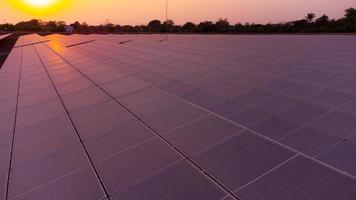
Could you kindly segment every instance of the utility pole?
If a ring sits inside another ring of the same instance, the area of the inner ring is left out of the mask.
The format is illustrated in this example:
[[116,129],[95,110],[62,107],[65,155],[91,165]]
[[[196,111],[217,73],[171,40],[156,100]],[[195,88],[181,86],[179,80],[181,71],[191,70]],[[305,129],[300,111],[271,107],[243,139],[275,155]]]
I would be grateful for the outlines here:
[[166,0],[166,41],[168,41],[168,0]]

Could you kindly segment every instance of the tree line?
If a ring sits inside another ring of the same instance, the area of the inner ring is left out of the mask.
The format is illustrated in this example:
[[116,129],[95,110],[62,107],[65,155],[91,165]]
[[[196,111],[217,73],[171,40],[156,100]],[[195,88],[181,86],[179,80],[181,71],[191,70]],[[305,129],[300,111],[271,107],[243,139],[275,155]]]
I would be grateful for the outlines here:
[[[249,23],[241,24],[243,23],[232,24],[226,19],[220,19],[215,22],[210,21],[206,21],[196,24],[192,22],[188,22],[183,25],[176,25],[173,20],[169,20],[162,22],[159,20],[152,20],[146,25],[138,25],[134,26],[128,25],[118,25],[108,22],[103,25],[93,26],[86,23],[81,23],[77,21],[71,24],[67,24],[74,27],[75,32],[82,33],[159,33],[163,33],[167,30],[171,33],[356,33],[356,9],[350,8],[345,10],[345,15],[339,19],[330,19],[326,14],[318,17],[313,13],[308,13],[303,19],[282,23],[275,23],[261,24]],[[22,31],[45,32],[65,32],[66,23],[62,21],[53,21],[45,22],[34,18],[33,20],[20,22],[16,24],[12,24],[8,23],[4,24],[0,24],[0,31]]]

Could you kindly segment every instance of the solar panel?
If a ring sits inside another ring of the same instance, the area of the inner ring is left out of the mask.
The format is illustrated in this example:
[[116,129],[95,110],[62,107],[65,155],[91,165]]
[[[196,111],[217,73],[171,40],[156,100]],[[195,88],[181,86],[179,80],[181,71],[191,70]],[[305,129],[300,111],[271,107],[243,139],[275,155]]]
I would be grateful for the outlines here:
[[[287,198],[304,199],[308,198],[317,199],[353,199],[355,195],[355,182],[351,178],[336,174],[338,173],[318,163],[312,161],[301,156],[299,156],[272,172],[236,192],[237,196],[243,199],[251,200],[256,198],[265,199],[283,199]],[[323,188],[329,188],[329,190],[320,190]],[[301,172],[304,176],[299,176]],[[300,173],[295,173],[297,171]],[[309,181],[314,180],[316,181]]]
[[[21,66],[21,61],[19,58],[22,54],[21,50],[17,50],[13,49],[8,56],[6,60],[1,68],[0,75],[0,104],[1,108],[0,115],[0,139],[1,137],[0,147],[0,197],[5,198],[7,191],[7,184],[9,179],[9,175],[10,161],[12,156],[11,152],[13,136],[14,127],[14,123],[16,116],[16,106],[13,106],[14,101],[16,105],[17,100],[19,80],[19,74]],[[24,41],[21,39],[16,42],[16,44],[20,44]],[[3,35],[2,39],[5,37]]]
[[303,153],[312,157],[314,157],[320,154],[327,149],[337,144],[343,139],[332,134],[325,132],[306,126],[280,139],[281,142],[286,145]]
[[0,35],[0,40],[5,39],[5,38],[10,36],[11,35],[13,34],[2,34],[4,35]]
[[29,35],[20,37],[0,71],[0,196],[9,199],[139,199],[163,199],[259,200],[281,199],[356,199],[356,168],[354,156],[356,152],[355,71],[353,66],[356,61],[350,50],[356,50],[352,42],[338,44],[340,40],[356,40],[353,36],[254,36],[172,35],[168,42],[158,43],[162,35],[54,35],[45,36]]
[[86,41],[74,44],[66,46],[67,48],[71,47],[85,44],[93,42],[95,42],[95,40],[88,40],[90,41]]
[[[254,135],[247,131],[234,137],[227,141],[209,149],[207,151],[193,157],[193,159],[209,173],[215,177],[231,191],[234,191],[277,166],[289,159],[293,157],[295,153],[280,146],[270,143],[264,139]],[[259,164],[263,162],[263,165]]]
[[117,194],[112,196],[111,199],[120,200],[140,199],[144,200],[155,199],[168,199],[177,200],[181,199],[194,200],[209,200],[220,199],[224,198],[227,194],[218,187],[208,180],[197,170],[193,168],[189,163],[185,162],[181,162],[176,165],[157,175],[149,178],[143,181],[138,183],[127,189]]
[[[333,149],[323,155],[320,155],[319,158],[320,160],[337,168],[347,172],[355,177],[356,173],[355,167],[356,165],[355,161],[353,158],[354,154],[356,151],[356,143],[354,137],[346,141],[344,141]],[[340,159],[340,157],[342,157],[345,159]]]

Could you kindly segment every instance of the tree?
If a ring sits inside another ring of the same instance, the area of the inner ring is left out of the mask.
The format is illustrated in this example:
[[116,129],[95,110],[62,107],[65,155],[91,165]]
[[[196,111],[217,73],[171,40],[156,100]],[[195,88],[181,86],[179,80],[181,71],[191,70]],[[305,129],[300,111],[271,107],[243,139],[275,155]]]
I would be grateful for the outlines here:
[[45,22],[44,28],[45,26],[47,30],[53,32],[55,32],[57,28],[57,24],[56,21],[50,21],[46,23]]
[[56,22],[57,24],[56,31],[59,32],[64,32],[65,30],[66,22],[62,21],[58,21]]
[[292,32],[305,32],[306,28],[307,30],[308,24],[308,20],[306,19],[303,19],[295,21],[292,23]]
[[125,26],[121,26],[122,33],[123,32],[135,32],[135,31],[134,27],[133,27],[129,25],[123,25]]
[[181,28],[182,31],[185,32],[193,32],[197,31],[197,25],[191,22],[188,22],[184,24]]
[[210,21],[206,21],[202,22],[199,24],[197,28],[198,32],[207,33],[211,32],[215,32],[216,31],[216,27],[214,23]]
[[[231,25],[227,19],[221,18],[215,22],[209,21],[203,21],[197,25],[191,22],[187,22],[183,26],[175,25],[172,20],[167,20],[167,22],[162,22],[156,19],[151,21],[146,25],[142,25],[130,26],[131,25],[122,26],[111,23],[107,19],[104,25],[90,26],[85,23],[80,23],[77,21],[71,24],[77,31],[84,32],[147,32],[165,32],[167,26],[170,32],[187,32],[210,33],[288,33],[311,32],[356,32],[356,8],[349,8],[345,10],[345,15],[339,19],[330,19],[327,15],[323,15],[320,17],[315,19],[315,13],[308,13],[303,19],[282,23],[272,24],[274,23],[262,24],[258,24],[250,23]],[[31,31],[36,32],[41,31],[60,32],[64,32],[65,30],[66,23],[62,21],[52,21],[44,22],[34,18],[33,20],[20,22],[14,25],[8,23],[1,25],[0,23],[0,31]]]
[[345,10],[345,15],[346,19],[349,19],[356,20],[356,9],[354,8],[350,8]]
[[323,15],[317,19],[315,21],[316,25],[326,26],[329,22],[329,17],[328,16],[324,14],[325,15]]
[[356,9],[352,8],[350,8],[345,10],[345,16],[343,20],[342,18],[343,28],[344,30],[348,32],[356,32]]
[[75,30],[79,29],[81,24],[77,21],[71,24],[71,25]]
[[163,23],[162,23],[160,31],[162,32],[166,32],[166,30],[167,28],[169,32],[171,32],[173,27],[174,27],[174,21],[169,19],[168,20]]
[[40,22],[42,21],[35,19],[33,19],[29,21],[24,21],[20,22],[15,25],[15,30],[20,31],[41,31],[42,29],[41,24]]
[[115,31],[115,25],[111,23],[107,23],[109,24],[105,24],[104,27],[104,31],[106,32],[110,32],[111,33]]
[[238,23],[234,25],[234,32],[242,33],[245,32],[245,28],[243,24],[239,23]]
[[306,17],[307,20],[309,24],[313,22],[313,19],[317,16],[313,13],[308,13]]
[[89,32],[89,26],[86,22],[82,22],[84,23],[81,23],[77,29],[77,31],[82,32]]
[[153,20],[149,22],[147,26],[148,30],[151,32],[159,32],[161,28],[161,27],[162,24],[160,20]]
[[6,23],[4,24],[0,24],[0,31],[15,31],[15,28],[13,24]]
[[332,29],[329,24],[330,22],[330,20],[328,16],[324,14],[325,15],[323,15],[315,20],[314,26],[311,30],[311,31],[316,32],[330,32]]
[[230,24],[227,19],[223,19],[221,18],[214,24],[216,24],[216,28],[218,32],[226,32],[230,31]]
[[105,29],[104,25],[100,24],[102,25],[95,26],[95,32],[104,32],[105,30]]

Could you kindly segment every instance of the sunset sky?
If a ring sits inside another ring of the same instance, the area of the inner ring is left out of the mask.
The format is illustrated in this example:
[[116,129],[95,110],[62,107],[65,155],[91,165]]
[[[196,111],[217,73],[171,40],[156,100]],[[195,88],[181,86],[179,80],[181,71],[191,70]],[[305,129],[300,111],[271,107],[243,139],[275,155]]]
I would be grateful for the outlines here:
[[[93,24],[101,24],[108,20],[113,23],[134,25],[139,24],[145,24],[152,19],[159,19],[163,20],[165,15],[165,0],[64,0],[0,0],[0,23],[9,22],[16,22],[33,18],[38,18],[44,20],[62,20],[68,22],[72,22],[76,20]],[[319,16],[324,13],[328,15],[332,18],[338,18],[342,16],[346,8],[352,7],[356,7],[356,0],[169,0],[169,18],[174,20],[177,24],[181,24],[187,21],[197,22],[205,20],[216,20],[220,18],[228,18],[231,23],[243,22],[254,22],[258,23],[281,22],[303,18],[307,12],[314,12]],[[42,4],[49,4],[44,6],[32,5],[27,5],[37,3]]]

